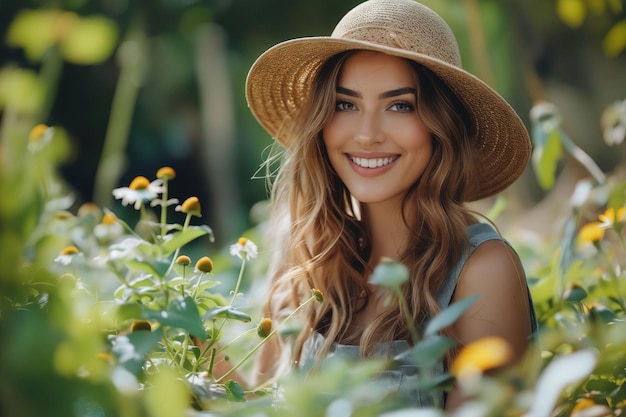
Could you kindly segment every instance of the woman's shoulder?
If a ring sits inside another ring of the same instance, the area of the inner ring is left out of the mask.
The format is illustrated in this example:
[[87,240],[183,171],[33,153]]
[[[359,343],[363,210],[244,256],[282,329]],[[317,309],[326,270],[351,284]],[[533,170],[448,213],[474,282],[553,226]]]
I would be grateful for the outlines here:
[[451,269],[447,275],[437,295],[437,299],[440,307],[444,308],[450,304],[452,296],[456,289],[460,275],[466,268],[469,258],[474,259],[478,257],[474,253],[480,247],[480,258],[499,257],[504,256],[509,257],[512,253],[516,256],[515,252],[512,247],[496,230],[491,224],[485,223],[475,223],[467,226],[466,231],[467,232],[468,244],[457,263]]

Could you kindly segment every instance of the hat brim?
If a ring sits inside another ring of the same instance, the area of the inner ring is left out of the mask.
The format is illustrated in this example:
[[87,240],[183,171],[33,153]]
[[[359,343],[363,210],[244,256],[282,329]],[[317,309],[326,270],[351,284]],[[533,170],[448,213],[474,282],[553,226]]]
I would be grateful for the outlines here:
[[257,59],[249,71],[246,82],[246,98],[252,113],[262,126],[281,144],[288,145],[289,138],[279,134],[310,94],[314,78],[324,63],[332,56],[348,50],[362,50],[377,51],[408,59],[427,67],[441,78],[457,95],[467,109],[474,124],[475,135],[472,139],[477,178],[468,185],[464,201],[474,201],[497,194],[513,183],[523,172],[527,166],[531,155],[531,147],[527,129],[515,111],[498,93],[481,80],[463,69],[426,55],[364,41],[326,37],[307,37],[285,41],[270,48]]

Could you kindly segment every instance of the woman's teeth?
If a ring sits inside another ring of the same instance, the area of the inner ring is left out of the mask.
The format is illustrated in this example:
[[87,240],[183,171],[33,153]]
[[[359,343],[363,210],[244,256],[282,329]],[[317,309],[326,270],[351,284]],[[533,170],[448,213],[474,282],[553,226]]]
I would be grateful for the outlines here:
[[350,156],[351,160],[357,165],[364,168],[376,168],[384,166],[389,164],[395,160],[395,157],[375,158],[362,158]]

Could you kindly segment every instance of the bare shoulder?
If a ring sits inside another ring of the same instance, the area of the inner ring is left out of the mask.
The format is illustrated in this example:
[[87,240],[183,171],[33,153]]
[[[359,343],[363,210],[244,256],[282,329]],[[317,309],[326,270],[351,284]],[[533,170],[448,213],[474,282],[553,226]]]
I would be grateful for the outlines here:
[[531,331],[530,311],[525,274],[520,259],[512,248],[501,240],[491,240],[480,244],[469,257],[461,273],[452,301],[456,301],[476,295],[480,295],[478,299],[453,326],[453,330],[462,345],[487,336],[496,336],[504,338],[514,350],[516,358],[520,358],[526,349]]

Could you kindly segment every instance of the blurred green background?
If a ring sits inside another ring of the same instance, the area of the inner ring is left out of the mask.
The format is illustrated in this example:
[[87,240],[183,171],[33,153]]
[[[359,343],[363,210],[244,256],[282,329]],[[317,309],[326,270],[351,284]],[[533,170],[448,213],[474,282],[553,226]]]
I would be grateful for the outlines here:
[[[62,175],[76,192],[78,204],[92,200],[111,208],[110,187],[97,186],[96,176],[112,114],[114,95],[125,67],[136,95],[125,87],[130,117],[127,138],[118,138],[124,158],[103,171],[112,187],[127,186],[137,174],[152,178],[159,167],[169,165],[178,172],[172,196],[182,200],[191,195],[198,195],[204,210],[204,222],[214,227],[218,242],[230,241],[256,222],[252,206],[268,197],[264,179],[252,179],[263,159],[263,153],[271,140],[249,113],[244,98],[245,75],[256,57],[273,44],[294,37],[329,34],[340,17],[360,1],[356,0],[203,0],[0,0],[0,68],[22,68],[40,72],[51,59],[49,50],[34,58],[25,45],[48,30],[39,24],[24,28],[16,35],[9,28],[22,13],[35,10],[63,10],[80,19],[98,17],[112,23],[112,51],[98,62],[83,63],[61,57],[53,71],[59,79],[47,110],[32,119],[36,122],[65,128],[72,151],[62,168]],[[626,74],[625,31],[615,33],[610,43],[606,35],[626,18],[623,0],[429,0],[425,3],[441,14],[450,24],[459,39],[465,67],[492,85],[511,102],[527,125],[529,108],[539,99],[554,102],[563,114],[564,126],[574,140],[594,158],[605,172],[615,169],[623,158],[622,151],[607,147],[602,140],[599,118],[608,103],[626,97]],[[529,170],[510,193],[525,217],[545,197]],[[87,51],[97,48],[99,39],[85,34],[79,36]],[[584,174],[575,164],[558,168],[569,172],[564,178],[576,178]],[[534,218],[527,226],[541,228],[541,219]],[[136,49],[119,47],[129,40],[134,40]],[[56,22],[54,31],[63,32],[65,24]],[[7,115],[0,103],[0,118]]]

